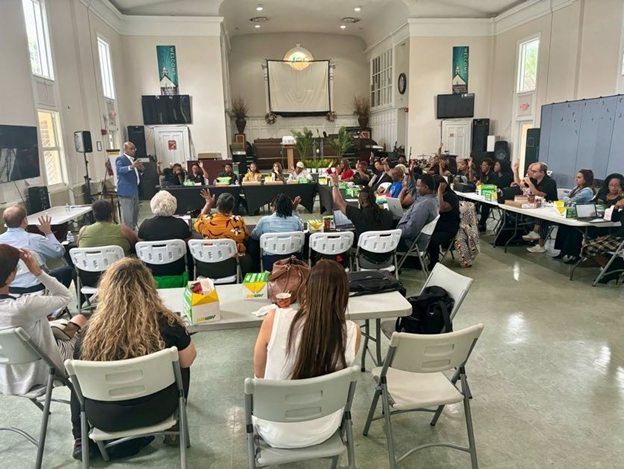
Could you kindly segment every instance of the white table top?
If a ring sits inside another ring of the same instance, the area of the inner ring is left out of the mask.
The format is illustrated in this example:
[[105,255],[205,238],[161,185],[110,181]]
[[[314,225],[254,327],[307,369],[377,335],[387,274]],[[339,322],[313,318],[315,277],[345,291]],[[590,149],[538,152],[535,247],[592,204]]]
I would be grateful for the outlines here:
[[[191,331],[207,331],[259,327],[264,319],[251,314],[262,307],[271,304],[269,300],[243,300],[242,284],[234,285],[218,285],[216,288],[219,296],[221,313],[221,320],[213,323],[190,326]],[[410,304],[399,292],[393,292],[373,295],[369,295],[350,298],[347,309],[347,319],[358,320],[399,317],[411,314],[412,309]],[[171,289],[159,289],[158,292],[165,305],[174,312],[181,312],[183,308],[183,288],[175,288]]]
[[91,205],[73,205],[68,208],[64,206],[55,206],[43,211],[32,214],[27,217],[29,225],[38,225],[38,218],[41,216],[46,215],[51,217],[51,225],[60,225],[80,217],[92,211]]

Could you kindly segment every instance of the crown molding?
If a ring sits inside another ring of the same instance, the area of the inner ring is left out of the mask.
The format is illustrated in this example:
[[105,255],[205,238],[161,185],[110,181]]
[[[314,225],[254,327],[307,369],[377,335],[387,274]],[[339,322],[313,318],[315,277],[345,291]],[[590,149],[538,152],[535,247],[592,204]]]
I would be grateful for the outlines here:
[[410,37],[457,37],[470,36],[475,37],[492,36],[493,32],[493,19],[488,18],[410,18],[407,21]]
[[386,50],[390,45],[395,46],[402,42],[410,37],[409,30],[409,25],[406,23],[401,26],[389,34],[380,39],[365,49],[364,53],[367,54],[376,55],[376,49],[382,49]]
[[569,6],[577,2],[579,0],[529,0],[500,14],[494,18],[494,35],[498,35],[520,26],[529,22],[550,14],[556,11]]
[[111,4],[109,0],[79,0],[87,9],[89,11],[93,12],[98,18],[104,22],[119,34],[123,34],[121,32],[123,28],[124,16],[115,6]]

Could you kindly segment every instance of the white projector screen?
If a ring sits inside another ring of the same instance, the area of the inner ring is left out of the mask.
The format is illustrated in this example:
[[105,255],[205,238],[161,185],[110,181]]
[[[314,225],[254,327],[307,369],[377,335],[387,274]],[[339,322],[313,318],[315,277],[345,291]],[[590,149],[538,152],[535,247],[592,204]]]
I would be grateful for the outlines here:
[[298,70],[292,66],[290,62],[267,60],[267,64],[269,83],[269,102],[271,111],[277,114],[285,116],[292,115],[323,115],[330,111],[329,70],[329,61],[309,61],[307,67],[302,70]]

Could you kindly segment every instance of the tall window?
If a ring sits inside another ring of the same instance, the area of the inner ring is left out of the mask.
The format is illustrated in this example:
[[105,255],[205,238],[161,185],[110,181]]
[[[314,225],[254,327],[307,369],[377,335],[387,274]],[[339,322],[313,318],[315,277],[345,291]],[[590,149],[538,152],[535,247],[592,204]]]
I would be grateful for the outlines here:
[[100,66],[104,97],[111,99],[115,99],[115,95],[113,75],[111,62],[110,47],[106,41],[99,37],[97,38]]
[[48,186],[65,182],[64,173],[62,165],[63,152],[61,134],[59,113],[51,111],[39,110],[38,115],[42,147],[42,153],[44,157],[45,170],[47,175],[47,182]]
[[517,92],[520,93],[534,91],[537,85],[537,78],[538,56],[540,42],[539,37],[520,44],[519,55],[518,77],[517,84]]
[[392,84],[393,80],[392,69],[393,64],[392,49],[391,49],[372,59],[371,64],[371,97],[370,101],[373,108],[392,104]]
[[54,76],[51,57],[51,51],[48,28],[43,0],[22,0],[25,18],[32,72],[34,74],[48,79],[53,80]]

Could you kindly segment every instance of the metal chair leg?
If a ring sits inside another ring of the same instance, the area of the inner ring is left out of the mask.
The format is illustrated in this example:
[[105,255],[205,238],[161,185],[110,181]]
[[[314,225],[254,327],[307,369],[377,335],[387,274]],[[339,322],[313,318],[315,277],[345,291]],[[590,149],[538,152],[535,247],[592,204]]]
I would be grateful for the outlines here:
[[435,426],[444,409],[444,407],[446,406],[442,405],[438,407],[432,420],[430,423],[431,426]]
[[467,379],[464,373],[461,373],[460,377],[462,385],[462,389],[464,393],[464,397],[463,402],[466,421],[470,452],[472,469],[477,469],[478,465],[476,449],[476,445],[474,435],[473,426],[470,408],[470,399],[468,395]]
[[53,372],[50,372],[48,378],[46,389],[45,401],[44,406],[40,433],[38,445],[38,449],[36,461],[36,469],[40,469],[42,465],[43,456],[45,445],[47,431],[48,421],[50,413],[50,407],[54,380],[54,376]]
[[381,394],[381,388],[378,386],[375,391],[375,392],[368,415],[363,432],[363,436],[367,436],[372,422],[379,398]]
[[332,462],[331,469],[337,469],[339,460],[339,456],[336,456],[332,458]]
[[84,408],[81,411],[81,434],[82,456],[82,469],[89,469],[89,447],[88,424]]
[[365,331],[364,338],[364,343],[362,347],[361,366],[361,371],[364,372],[365,370],[365,363],[368,344],[370,331],[370,322],[369,320],[365,320],[364,327]]
[[185,412],[184,413],[185,400],[183,396],[180,396],[179,401],[179,409],[181,410],[179,413],[179,426],[178,431],[179,435],[180,461],[181,469],[187,469],[187,443],[186,439],[187,435],[187,424]]
[[387,446],[389,461],[389,469],[395,469],[396,467],[395,453],[394,450],[392,429],[391,422],[390,408],[387,388],[385,384],[381,384],[382,392],[382,402],[384,415],[385,425],[385,430],[387,441]]
[[107,462],[110,461],[110,457],[107,452],[105,443],[102,441],[97,441],[96,443],[104,460]]

